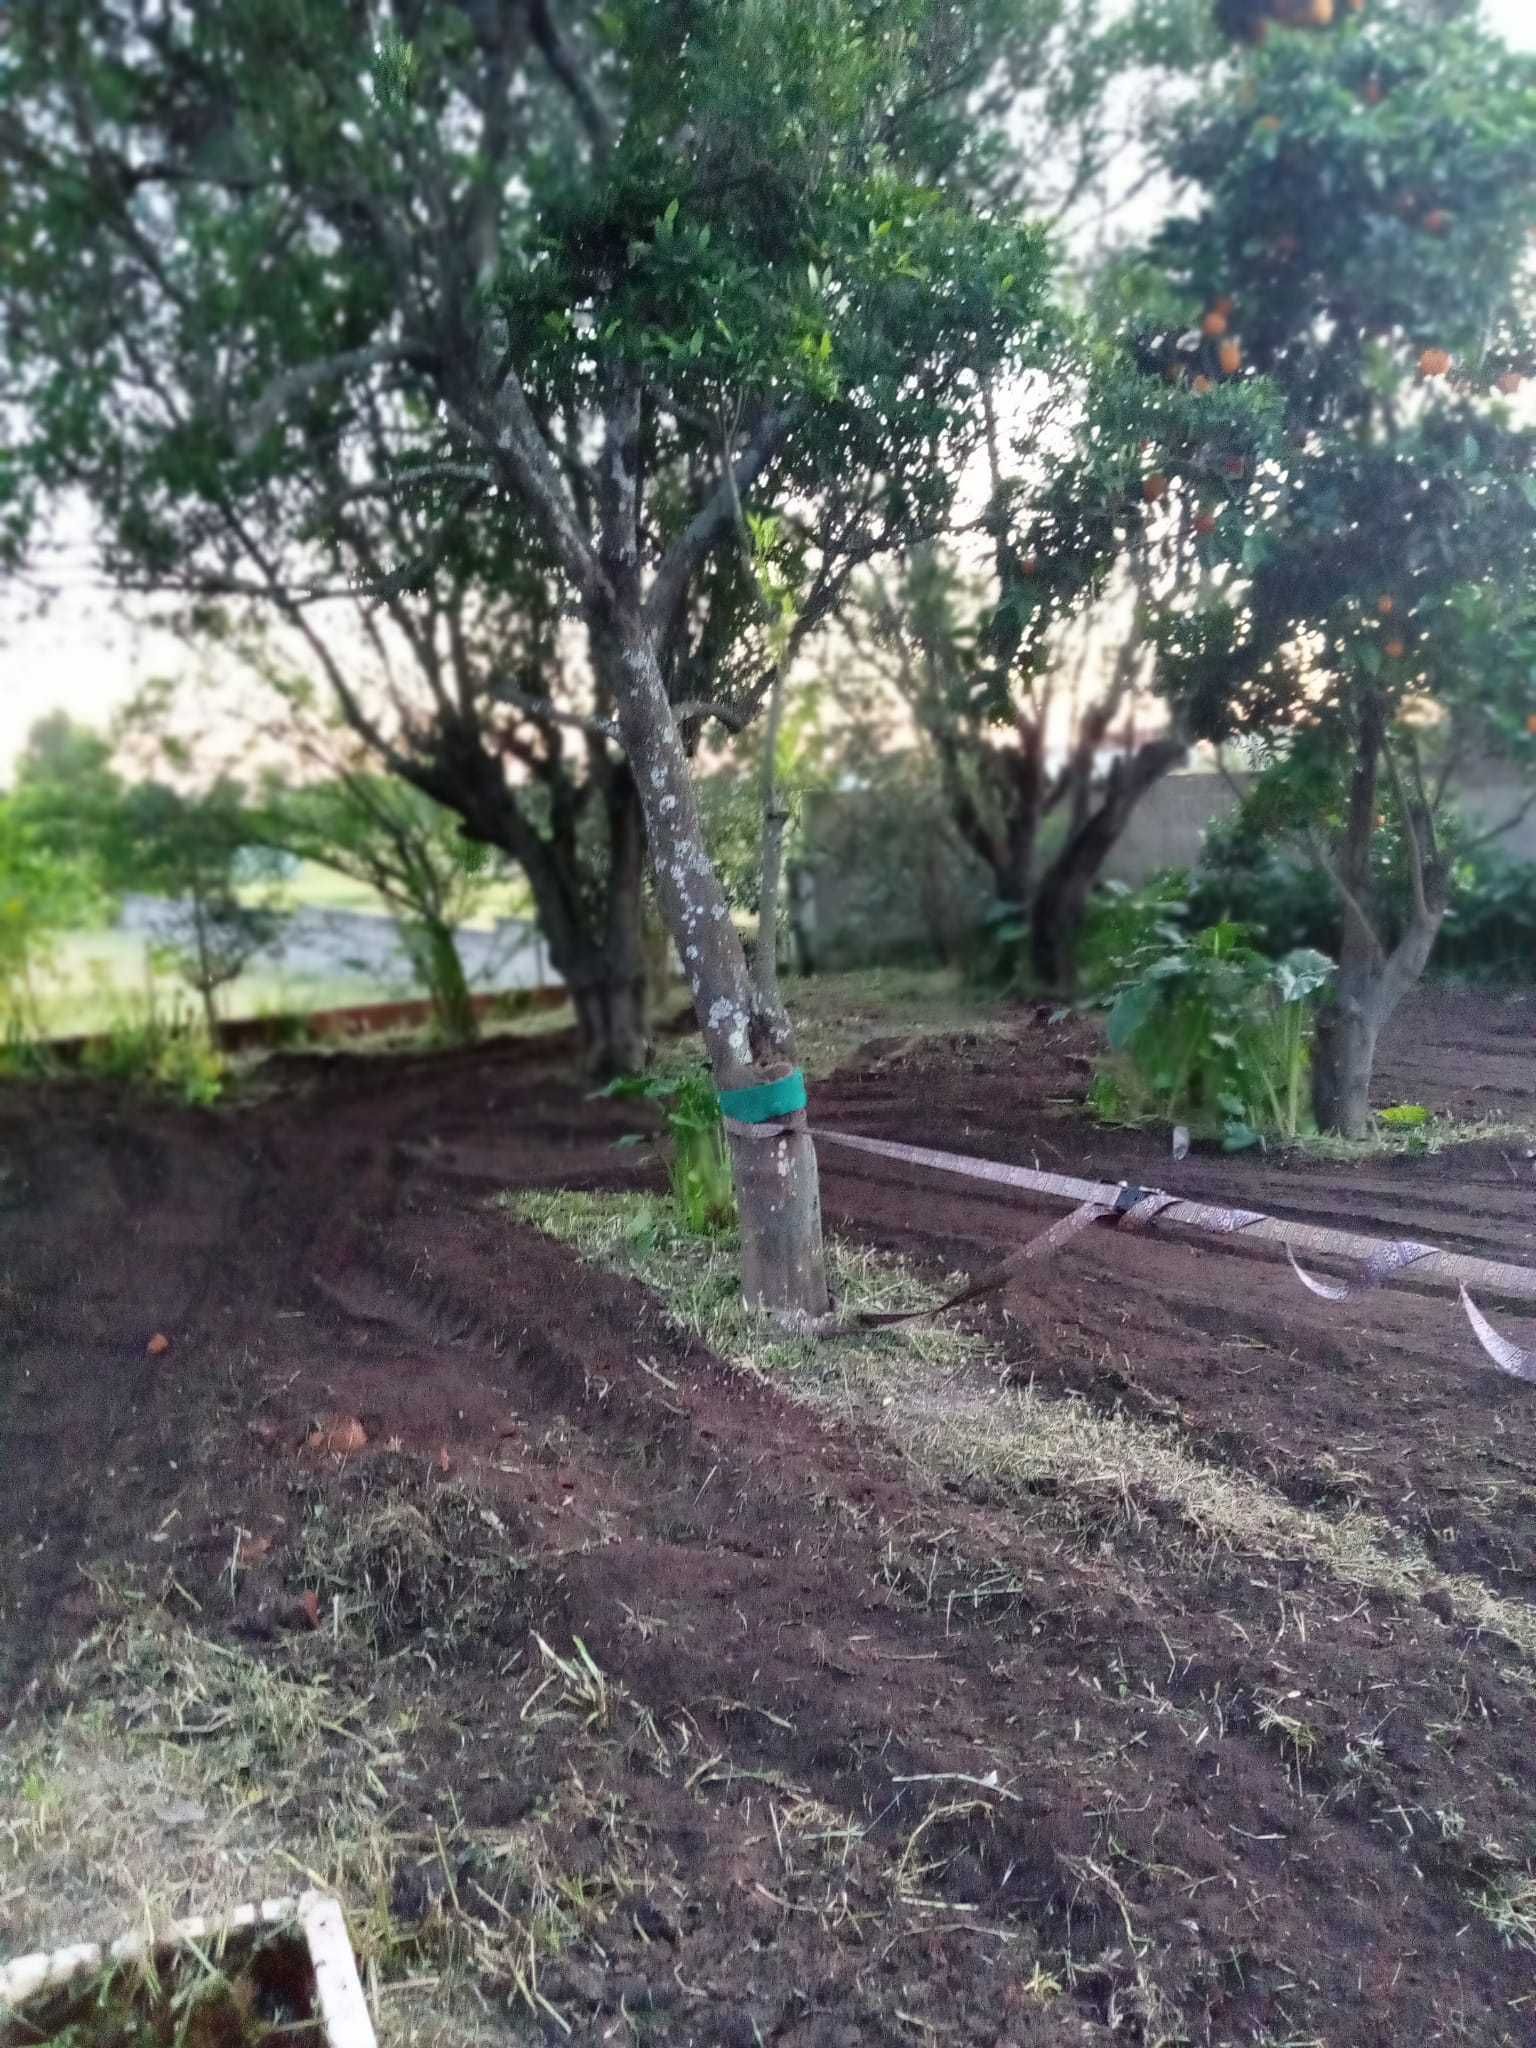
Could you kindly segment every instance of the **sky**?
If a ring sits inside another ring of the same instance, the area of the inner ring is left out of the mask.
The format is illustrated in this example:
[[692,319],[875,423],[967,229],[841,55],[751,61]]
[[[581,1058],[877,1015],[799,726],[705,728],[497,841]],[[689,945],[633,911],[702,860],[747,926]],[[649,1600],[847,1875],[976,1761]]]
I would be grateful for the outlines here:
[[[18,619],[12,606],[0,611],[0,786],[8,778],[14,758],[35,718],[62,707],[82,721],[101,724],[137,687],[158,674],[185,674],[191,665],[186,651],[167,636],[124,621],[108,594],[93,587],[90,572],[83,565],[70,572],[71,579],[43,620]],[[1484,0],[1487,19],[1515,48],[1536,49],[1536,0]]]

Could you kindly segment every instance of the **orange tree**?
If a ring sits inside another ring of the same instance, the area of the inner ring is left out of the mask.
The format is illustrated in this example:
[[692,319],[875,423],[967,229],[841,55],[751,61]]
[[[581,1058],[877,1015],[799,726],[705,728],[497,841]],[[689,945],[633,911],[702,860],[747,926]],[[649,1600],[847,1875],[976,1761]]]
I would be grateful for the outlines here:
[[[1496,751],[1536,766],[1536,437],[1521,399],[1522,379],[1536,367],[1530,237],[1536,226],[1536,60],[1513,53],[1471,19],[1429,23],[1404,0],[1308,34],[1275,25],[1175,128],[1168,167],[1200,194],[1198,209],[1164,227],[1143,280],[1167,317],[1140,340],[1144,368],[1220,407],[1234,383],[1270,389],[1282,430],[1250,475],[1228,477],[1209,547],[1220,550],[1220,571],[1158,618],[1161,682],[1190,734],[1218,741],[1245,733],[1270,735],[1289,765],[1271,784],[1269,829],[1291,833],[1330,877],[1344,912],[1336,988],[1322,1022],[1314,1088],[1319,1125],[1355,1137],[1366,1131],[1377,1034],[1426,967],[1445,912],[1452,868],[1446,832],[1459,774]],[[1412,912],[1397,930],[1383,918],[1372,843],[1390,824],[1401,836]],[[1174,493],[1196,493],[1202,483],[1177,447],[1165,462]]]

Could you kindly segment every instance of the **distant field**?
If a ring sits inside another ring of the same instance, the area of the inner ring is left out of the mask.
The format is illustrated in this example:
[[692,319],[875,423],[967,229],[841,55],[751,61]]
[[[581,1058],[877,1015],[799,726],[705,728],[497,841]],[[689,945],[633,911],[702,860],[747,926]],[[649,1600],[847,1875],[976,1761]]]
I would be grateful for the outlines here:
[[[101,929],[70,933],[56,943],[52,970],[37,977],[43,1028],[48,1036],[71,1036],[99,1031],[142,1012],[151,1001],[165,1013],[196,1005],[196,995],[174,974],[155,970],[149,938],[137,930]],[[219,1015],[229,1019],[313,1011],[403,1000],[425,993],[404,961],[371,967],[364,962],[320,964],[311,970],[266,959],[254,961],[250,970],[218,993]],[[303,863],[276,894],[279,908],[292,912],[343,912],[395,922],[390,905],[373,890],[312,863]],[[463,927],[476,936],[482,953],[498,919],[528,914],[527,889],[511,883],[492,889],[478,916]],[[271,901],[271,891],[257,886],[242,892],[249,901]],[[474,979],[473,947],[466,947],[466,962]]]
[[[113,930],[70,934],[56,945],[54,971],[39,979],[43,1027],[49,1036],[72,1036],[99,1031],[142,1011],[151,999],[164,1012],[196,1006],[196,995],[177,977],[154,971],[145,939]],[[403,999],[418,992],[409,984],[340,973],[328,977],[289,975],[258,965],[219,993],[220,1016],[239,1017],[297,1013]]]
[[[306,860],[277,892],[281,907],[341,910],[391,916],[391,908],[374,889]],[[479,913],[465,924],[470,929],[492,927],[500,917],[531,915],[531,899],[525,884],[516,880],[489,888]],[[268,900],[268,890],[255,886],[242,892],[248,900]]]

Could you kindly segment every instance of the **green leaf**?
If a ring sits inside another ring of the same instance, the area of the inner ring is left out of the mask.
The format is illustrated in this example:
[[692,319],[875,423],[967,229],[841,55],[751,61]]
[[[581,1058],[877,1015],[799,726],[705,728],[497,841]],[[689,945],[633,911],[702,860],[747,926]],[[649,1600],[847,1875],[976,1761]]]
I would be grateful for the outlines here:
[[1125,1052],[1155,1012],[1160,998],[1156,985],[1144,981],[1129,987],[1116,1001],[1108,1018],[1107,1035],[1111,1049]]

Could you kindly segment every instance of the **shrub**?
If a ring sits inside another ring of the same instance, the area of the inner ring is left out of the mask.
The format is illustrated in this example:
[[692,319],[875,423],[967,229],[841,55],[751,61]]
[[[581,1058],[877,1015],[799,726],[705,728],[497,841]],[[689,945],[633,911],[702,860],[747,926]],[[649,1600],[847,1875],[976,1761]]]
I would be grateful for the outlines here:
[[82,1059],[83,1070],[97,1078],[162,1090],[189,1107],[210,1107],[221,1098],[228,1070],[223,1054],[188,1020],[180,1016],[166,1017],[151,1003],[139,1013],[115,1019],[106,1033],[87,1044]]
[[[1188,895],[1192,924],[1238,923],[1248,928],[1254,943],[1275,957],[1302,946],[1336,956],[1342,935],[1342,905],[1332,878],[1301,855],[1283,851],[1263,828],[1263,813],[1241,809],[1211,827]],[[1485,983],[1529,982],[1536,977],[1536,862],[1516,859],[1495,844],[1467,847],[1453,867],[1448,912],[1430,964],[1430,972]],[[1386,945],[1395,945],[1405,928],[1410,910],[1410,882],[1400,829],[1389,814],[1373,844],[1373,895]],[[1454,846],[1465,829],[1452,819],[1443,822]]]
[[1118,880],[1105,881],[1090,899],[1082,930],[1077,959],[1077,984],[1087,998],[1097,997],[1122,983],[1129,966],[1161,937],[1177,942],[1190,916],[1189,877],[1183,870],[1169,869],[1154,876],[1138,890]]
[[599,1095],[654,1101],[664,1106],[670,1148],[669,1175],[672,1196],[681,1226],[692,1235],[707,1236],[735,1227],[738,1217],[730,1160],[714,1080],[708,1068],[699,1067],[679,1076],[627,1076],[612,1082]]
[[1536,976],[1536,862],[1515,859],[1493,846],[1469,854],[1454,870],[1451,900],[1431,969],[1477,981],[1530,983]]
[[1275,962],[1254,946],[1243,927],[1225,922],[1189,934],[1172,914],[1161,917],[1126,962],[1110,1001],[1108,1034],[1113,1060],[1096,1076],[1090,1100],[1097,1114],[1109,1121],[1163,1120],[1186,1124],[1193,1132],[1220,1136],[1227,1149],[1239,1149],[1269,1136],[1293,1139],[1308,1128],[1308,1081],[1317,1001],[1334,968],[1319,952],[1298,948]]

